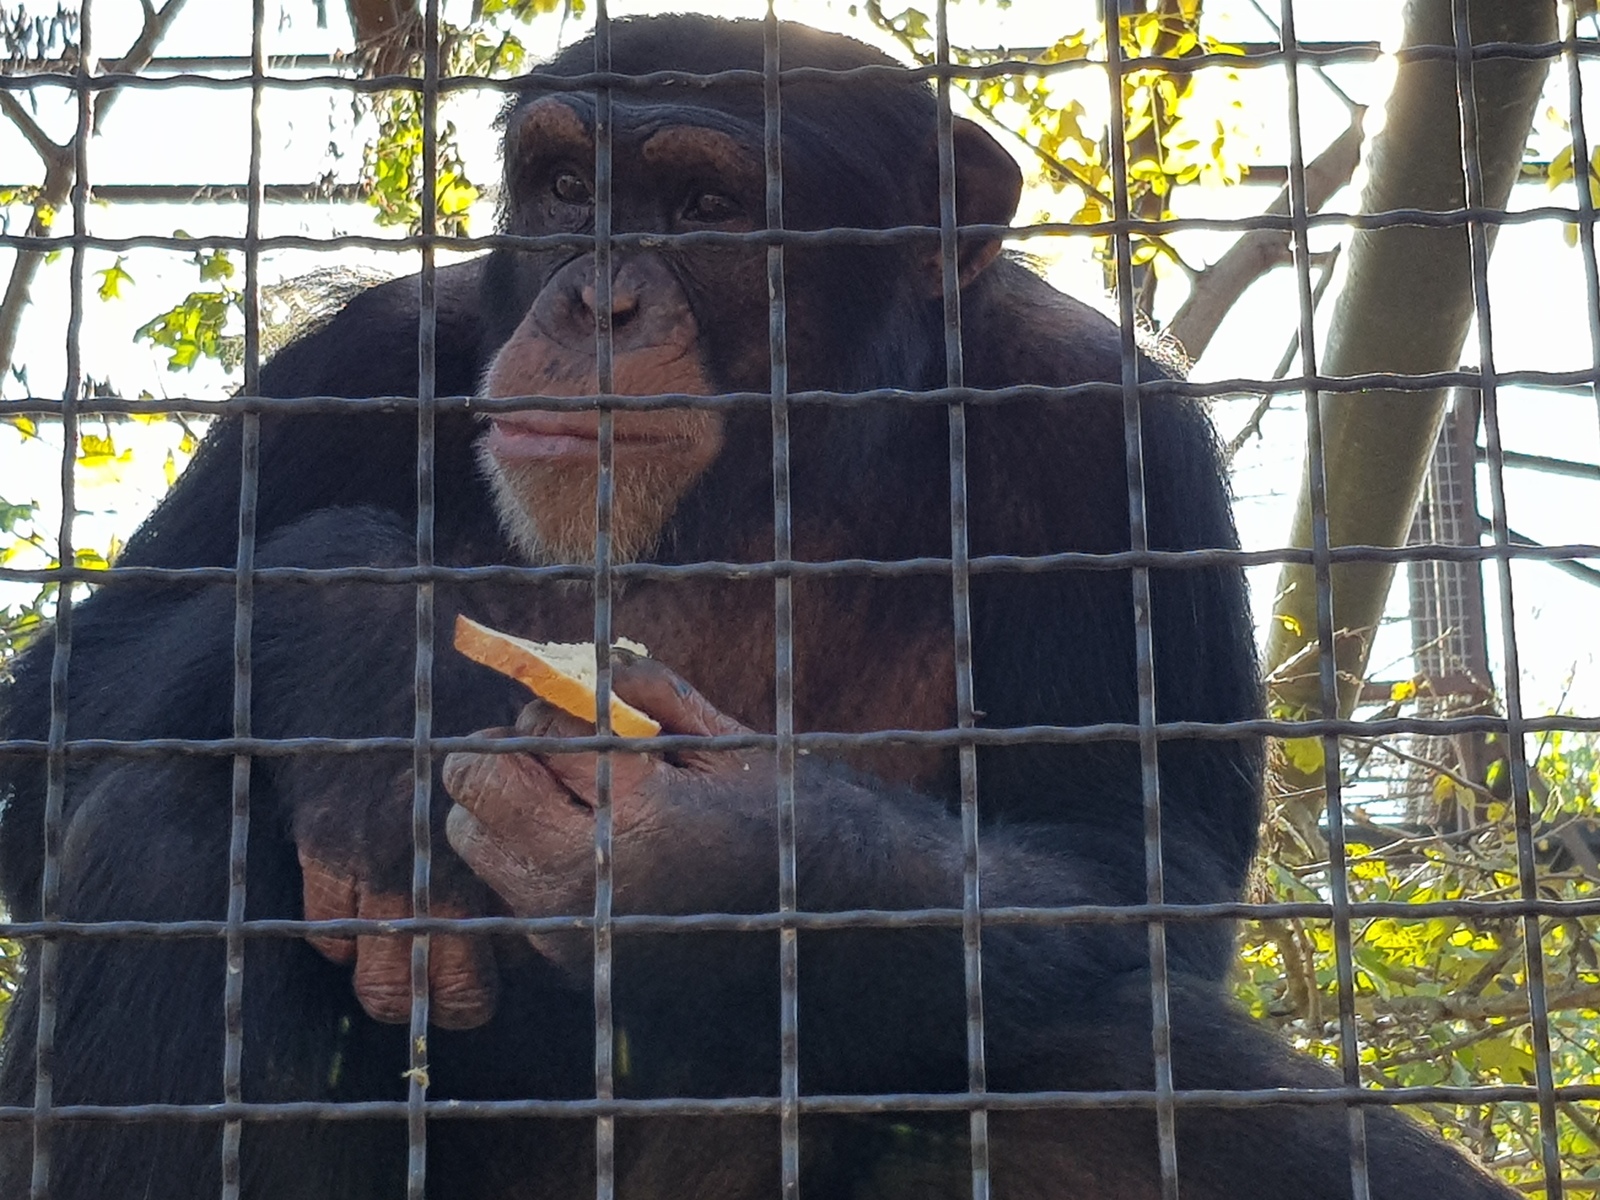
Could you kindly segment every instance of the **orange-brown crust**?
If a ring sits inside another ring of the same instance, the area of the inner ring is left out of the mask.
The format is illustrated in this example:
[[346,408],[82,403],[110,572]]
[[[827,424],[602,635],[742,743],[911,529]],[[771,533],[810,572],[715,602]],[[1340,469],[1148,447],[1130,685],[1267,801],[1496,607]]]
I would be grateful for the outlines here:
[[[572,715],[591,722],[597,718],[597,697],[592,687],[554,667],[537,653],[536,644],[492,629],[459,614],[456,619],[454,641],[455,648],[475,661],[521,683],[547,702]],[[613,695],[610,704],[612,729],[618,735],[628,737],[650,737],[660,733],[661,725],[643,712]]]

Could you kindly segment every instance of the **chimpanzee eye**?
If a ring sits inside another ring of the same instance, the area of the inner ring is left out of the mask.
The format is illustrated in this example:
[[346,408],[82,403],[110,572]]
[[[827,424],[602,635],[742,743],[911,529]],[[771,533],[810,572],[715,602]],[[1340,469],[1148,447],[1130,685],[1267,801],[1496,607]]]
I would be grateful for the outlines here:
[[588,183],[574,171],[561,171],[555,177],[552,184],[552,193],[564,203],[572,205],[586,205],[590,203],[592,196]]
[[683,211],[683,217],[692,222],[710,224],[726,222],[739,216],[743,210],[737,201],[726,195],[711,191],[703,191],[692,194]]

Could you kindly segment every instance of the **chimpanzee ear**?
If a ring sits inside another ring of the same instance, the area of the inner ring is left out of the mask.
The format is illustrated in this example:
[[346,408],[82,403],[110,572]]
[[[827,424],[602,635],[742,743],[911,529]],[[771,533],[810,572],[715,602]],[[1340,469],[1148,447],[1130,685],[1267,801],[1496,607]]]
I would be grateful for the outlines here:
[[[1022,174],[1016,163],[987,131],[973,121],[957,117],[953,123],[953,144],[955,161],[957,225],[1008,225],[1015,214],[1022,186]],[[958,240],[959,283],[964,289],[989,266],[1000,252],[1001,242],[999,237],[962,233]],[[935,280],[940,279],[937,256],[935,262]],[[938,224],[938,210],[935,206],[932,223]]]

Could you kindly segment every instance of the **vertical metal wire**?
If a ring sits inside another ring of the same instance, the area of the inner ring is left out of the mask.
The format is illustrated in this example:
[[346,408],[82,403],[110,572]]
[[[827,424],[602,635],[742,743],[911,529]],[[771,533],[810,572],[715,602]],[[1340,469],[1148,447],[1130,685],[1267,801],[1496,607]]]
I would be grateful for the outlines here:
[[[1578,52],[1577,26],[1578,22],[1577,5],[1568,5],[1568,24],[1563,36],[1563,56],[1567,70],[1569,97],[1568,104],[1573,166],[1578,208],[1578,242],[1584,271],[1586,307],[1591,345],[1590,368],[1600,373],[1600,270],[1597,266],[1595,235],[1596,210],[1592,190],[1592,179],[1583,103],[1582,60]],[[1600,422],[1600,383],[1590,383],[1590,391],[1596,402],[1596,419]]]
[[[1482,221],[1469,216],[1466,222],[1480,363],[1479,368],[1492,509],[1492,531],[1501,608],[1508,760],[1511,770],[1520,898],[1526,901],[1539,900],[1520,681],[1520,666],[1516,633],[1498,396],[1487,273],[1488,259],[1487,231]],[[1542,942],[1538,911],[1530,911],[1521,918],[1537,1091],[1545,1191],[1549,1200],[1562,1200],[1563,1190]],[[1461,140],[1466,206],[1470,213],[1486,204],[1478,141],[1479,118],[1475,88],[1473,46],[1468,0],[1452,0],[1456,85],[1461,118]],[[1582,164],[1581,189],[1587,191],[1587,163]]]
[[[1354,976],[1338,737],[1329,734],[1322,739],[1329,850],[1329,888],[1335,950],[1341,1070],[1346,1087],[1360,1086],[1359,1055],[1354,1008]],[[1298,339],[1303,375],[1313,378],[1317,370],[1308,232],[1309,224],[1298,82],[1299,44],[1295,26],[1294,0],[1281,0],[1280,40],[1284,52],[1290,152],[1288,184],[1299,315]],[[1304,393],[1307,412],[1307,472],[1312,514],[1312,558],[1316,593],[1319,683],[1322,712],[1331,717],[1339,713],[1325,466],[1319,391],[1309,386]],[[1370,1192],[1364,1110],[1357,1104],[1347,1108],[1352,1200],[1368,1200]]]
[[[1121,346],[1123,412],[1130,546],[1135,553],[1148,551],[1141,408],[1129,226],[1130,212],[1122,96],[1124,71],[1118,10],[1114,4],[1103,6],[1110,100],[1108,125],[1114,187],[1114,235]],[[1164,904],[1164,871],[1161,844],[1160,794],[1150,576],[1148,567],[1138,565],[1132,573],[1147,903]],[[1146,926],[1151,976],[1152,1039],[1159,1157],[1163,1200],[1177,1200],[1179,1188],[1171,1048],[1170,997],[1165,923],[1153,920]]]
[[[765,251],[769,297],[769,338],[774,524],[775,731],[777,738],[777,773],[779,913],[788,917],[797,911],[792,578],[786,570],[792,561],[792,532],[787,345],[787,318],[783,246],[770,243]],[[780,1011],[780,1114],[781,1192],[784,1200],[796,1200],[799,1194],[798,930],[786,922],[779,931]],[[769,232],[783,230],[781,38],[773,0],[768,0],[764,21],[763,84],[766,225]]]
[[[246,914],[248,849],[252,758],[242,753],[232,759],[227,915],[225,944],[223,1102],[237,1105],[242,1100],[243,1014],[245,943],[242,926]],[[234,586],[233,673],[232,719],[235,738],[252,736],[252,674],[253,578],[259,474],[259,415],[246,413],[241,419],[240,485]],[[245,328],[244,391],[251,396],[259,393],[260,352],[259,245],[262,197],[262,150],[261,111],[264,83],[264,0],[252,0],[250,138],[246,204],[244,324]],[[242,1122],[233,1119],[224,1124],[221,1151],[221,1200],[238,1200],[240,1195]]]
[[[983,1097],[987,1088],[982,970],[982,906],[976,749],[970,741],[960,744],[958,754],[963,863],[962,930],[969,1094]],[[975,727],[970,591],[965,403],[958,401],[948,405],[953,629],[957,728],[967,731]],[[937,79],[937,150],[939,163],[940,245],[946,385],[951,390],[965,387],[961,324],[957,182],[949,74],[942,70]],[[987,1200],[990,1187],[988,1109],[976,1104],[968,1114],[972,1200]],[[950,66],[947,0],[938,0],[936,11],[936,63],[941,69]]]
[[[424,569],[434,564],[436,328],[437,304],[436,273],[439,58],[440,48],[438,0],[427,0],[423,20],[423,80],[419,100],[422,133],[421,226],[417,344],[418,382],[415,551],[417,565]],[[429,746],[432,732],[435,587],[431,581],[416,584],[414,612],[415,626],[412,828],[413,852],[411,892],[413,912],[420,917],[431,913],[432,756]],[[427,1128],[425,1103],[429,1080],[429,966],[432,938],[424,934],[411,939],[410,970],[409,1059],[407,1075],[407,1200],[423,1200],[427,1191]]]
[[[595,837],[594,1012],[594,1070],[596,1097],[603,1101],[614,1098],[614,1021],[612,1007],[613,810],[611,753],[598,755]],[[596,88],[595,129],[595,227],[594,234],[597,389],[604,396],[614,391],[612,246],[613,124],[611,88],[602,84]],[[594,637],[597,671],[597,731],[610,734],[612,614],[611,544],[614,496],[614,424],[612,408],[602,400],[598,418],[595,562],[594,567]],[[596,1118],[596,1200],[612,1200],[615,1187],[615,1119],[608,1115]],[[595,70],[603,73],[611,70],[611,24],[606,0],[598,0],[594,38]]]
[[[70,298],[62,404],[62,455],[59,477],[62,505],[58,531],[58,560],[63,570],[74,565],[73,525],[76,508],[75,471],[78,436],[78,403],[83,381],[81,339],[84,310],[84,272],[87,249],[88,145],[92,127],[93,95],[89,87],[92,59],[92,5],[85,3],[80,12],[79,53],[74,82],[77,115],[74,148],[74,180],[71,191],[73,218],[69,290]],[[42,832],[44,855],[41,879],[40,916],[43,921],[59,920],[60,860],[66,780],[66,742],[68,727],[68,679],[72,630],[72,584],[63,578],[58,585],[50,682],[50,719],[47,747],[47,787]],[[30,1200],[49,1200],[51,1151],[50,1143],[53,1070],[59,979],[60,944],[52,937],[41,942],[37,963],[40,996],[35,1044],[35,1086]]]

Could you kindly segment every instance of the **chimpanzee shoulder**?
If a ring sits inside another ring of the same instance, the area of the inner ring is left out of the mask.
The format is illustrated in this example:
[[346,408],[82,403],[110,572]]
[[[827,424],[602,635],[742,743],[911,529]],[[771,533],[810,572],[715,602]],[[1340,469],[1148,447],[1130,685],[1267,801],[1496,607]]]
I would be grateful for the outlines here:
[[[259,538],[324,508],[372,506],[415,520],[418,426],[416,403],[403,399],[420,394],[420,275],[383,282],[357,294],[333,318],[283,348],[261,368],[259,392],[263,397],[295,399],[300,404],[266,409],[259,417],[259,481],[255,533]],[[119,561],[129,565],[184,567],[233,564],[237,541],[236,524],[216,516],[238,504],[244,419],[229,415],[215,426],[162,505],[131,538]],[[483,362],[481,307],[483,258],[436,270],[433,336],[433,395],[468,397],[475,392]],[[456,405],[435,416],[434,475],[445,483],[438,491],[436,522],[454,532],[481,527],[488,509],[471,456],[476,421]],[[320,398],[400,397],[393,406],[305,411]]]

